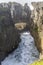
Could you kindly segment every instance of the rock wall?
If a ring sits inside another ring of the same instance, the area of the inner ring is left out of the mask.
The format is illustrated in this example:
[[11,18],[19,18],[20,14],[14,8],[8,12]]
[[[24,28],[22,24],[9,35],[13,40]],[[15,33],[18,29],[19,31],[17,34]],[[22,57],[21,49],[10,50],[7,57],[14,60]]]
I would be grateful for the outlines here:
[[17,48],[18,45],[20,40],[20,34],[18,34],[24,31],[30,31],[31,32],[33,24],[33,20],[31,18],[31,11],[28,5],[27,6],[27,2],[23,7],[21,4],[14,2],[11,2],[7,3],[0,3],[0,60],[3,60],[6,55],[11,51],[16,48]]
[[24,23],[26,23],[28,25],[25,27],[29,29],[27,30],[31,30],[32,21],[31,20],[31,11],[27,3],[26,2],[24,6],[21,5],[21,4],[14,2],[11,2],[7,3],[1,3],[0,6],[1,7],[10,9],[11,15],[14,23],[14,27],[16,23],[21,23],[19,22]]
[[11,17],[11,14],[9,9],[7,8],[5,8],[1,7],[3,8],[0,7],[0,60],[3,60],[6,55],[11,51],[16,48],[17,48],[18,45],[20,40],[20,36],[17,30],[18,29],[15,29],[13,21]]
[[[33,7],[34,5],[34,9],[33,13],[34,11],[34,15],[33,19],[35,25],[34,25],[34,27],[36,27],[35,24],[36,26],[37,24],[37,32],[34,33],[36,33],[35,37],[36,45],[41,54],[43,55],[43,2],[32,2]],[[37,35],[37,33],[38,33],[38,34]],[[37,39],[37,37],[38,37],[38,38]]]

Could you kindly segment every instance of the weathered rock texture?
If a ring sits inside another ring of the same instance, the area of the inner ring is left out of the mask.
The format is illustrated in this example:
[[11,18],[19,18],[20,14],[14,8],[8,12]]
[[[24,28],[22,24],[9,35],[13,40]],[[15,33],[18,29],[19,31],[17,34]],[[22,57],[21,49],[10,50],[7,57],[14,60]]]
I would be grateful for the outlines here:
[[[17,27],[18,31],[20,31],[26,30],[26,28],[29,28],[27,30],[30,30],[32,22],[31,21],[31,11],[28,5],[27,4],[27,3],[23,6],[17,3],[12,3],[12,7],[10,8],[12,17],[13,19],[13,21],[15,25],[18,24],[19,24],[19,27],[21,27],[21,30],[20,28],[18,29]],[[22,24],[20,25],[21,24],[19,23],[23,23],[23,27],[22,29]],[[28,25],[24,26],[24,24],[25,23]]]
[[14,49],[17,48],[18,44],[19,40],[20,41],[19,37],[19,33],[25,31],[29,31],[30,30],[31,32],[32,25],[33,21],[32,23],[31,16],[31,11],[28,5],[27,6],[27,2],[23,7],[21,4],[13,2],[14,3],[10,2],[8,3],[0,3],[0,57],[1,61],[4,57],[4,55],[5,57],[7,53],[9,53],[14,47]]
[[[27,3],[23,6],[21,4],[14,2],[10,2],[8,3],[2,3],[1,2],[0,7],[2,7],[10,9],[11,15],[15,26],[16,23],[21,23],[19,22],[23,23],[26,23],[27,24],[26,29],[27,27],[29,31],[31,28],[32,21],[31,20],[31,11]],[[23,30],[25,29],[20,29]],[[18,28],[17,27],[17,29],[18,29]]]
[[34,9],[33,13],[34,11],[33,15],[34,27],[35,29],[36,27],[35,25],[37,25],[37,29],[38,30],[34,29],[36,30],[35,33],[37,35],[33,36],[35,37],[36,45],[38,49],[40,52],[41,53],[43,54],[43,2],[32,2],[33,7],[34,5]]
[[15,29],[13,21],[11,17],[11,14],[9,9],[7,8],[0,7],[0,60],[4,59],[4,58],[6,55],[8,53],[14,49],[17,48],[18,44],[20,40],[18,31],[16,30],[18,29]]

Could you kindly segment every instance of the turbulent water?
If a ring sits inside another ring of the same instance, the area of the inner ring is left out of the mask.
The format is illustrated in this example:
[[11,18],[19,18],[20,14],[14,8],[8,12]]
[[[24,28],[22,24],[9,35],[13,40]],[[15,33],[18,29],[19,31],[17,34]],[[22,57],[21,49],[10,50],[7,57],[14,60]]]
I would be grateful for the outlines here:
[[35,48],[34,40],[30,33],[28,32],[24,32],[23,34],[22,32],[20,39],[21,37],[21,42],[19,44],[18,48],[7,57],[6,57],[4,61],[1,62],[1,65],[28,65],[32,63],[33,62],[38,59],[39,55],[39,53],[36,47]]

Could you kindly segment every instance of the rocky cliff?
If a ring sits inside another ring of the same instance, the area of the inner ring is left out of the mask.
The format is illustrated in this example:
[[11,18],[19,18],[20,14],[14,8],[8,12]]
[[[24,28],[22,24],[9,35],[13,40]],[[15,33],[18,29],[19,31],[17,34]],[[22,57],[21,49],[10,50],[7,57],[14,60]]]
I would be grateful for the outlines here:
[[[21,4],[14,2],[10,2],[8,3],[1,3],[0,6],[1,7],[10,9],[12,20],[13,18],[14,25],[14,27],[16,23],[26,23],[27,24],[26,27],[22,26],[25,28],[28,28],[29,31],[31,28],[32,23],[31,18],[31,11],[27,3],[24,4],[26,5],[22,6]],[[20,29],[23,30],[25,29],[21,29],[23,28],[20,26],[18,26],[22,28]],[[20,30],[18,28],[16,29]]]
[[[36,45],[40,53],[42,54],[40,56],[42,55],[43,56],[43,2],[32,2],[33,7],[34,6],[33,16],[34,15],[33,20],[34,21],[34,28],[36,28],[36,26],[35,25],[37,25],[37,30],[35,29],[37,31],[34,33],[34,38],[35,38]],[[35,35],[35,34],[37,34]],[[40,58],[41,58],[41,57]],[[43,58],[43,57],[42,58]]]
[[17,48],[18,44],[20,40],[18,31],[16,30],[18,29],[15,29],[13,21],[11,17],[11,14],[9,9],[7,8],[0,7],[0,60],[4,59],[4,58],[7,54],[8,53],[14,49]]
[[17,48],[18,44],[20,40],[20,36],[19,33],[25,31],[29,31],[30,30],[31,32],[32,25],[33,23],[31,19],[31,11],[28,5],[27,6],[27,2],[23,7],[21,4],[13,2],[8,2],[10,3],[0,3],[0,60],[1,60],[11,51],[16,48]]

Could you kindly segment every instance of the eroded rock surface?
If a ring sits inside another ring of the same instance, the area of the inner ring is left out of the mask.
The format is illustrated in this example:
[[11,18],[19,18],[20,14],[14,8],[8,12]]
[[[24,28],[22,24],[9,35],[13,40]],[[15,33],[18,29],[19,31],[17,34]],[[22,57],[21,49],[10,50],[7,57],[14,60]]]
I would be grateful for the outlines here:
[[4,7],[0,8],[0,60],[2,60],[6,55],[8,53],[14,49],[17,48],[18,44],[20,40],[18,31],[15,29],[13,21],[11,17],[11,14],[9,9],[7,8],[2,8]]
[[34,27],[36,27],[35,24],[36,26],[37,24],[37,30],[35,29],[36,30],[35,34],[37,35],[34,36],[36,43],[36,45],[41,54],[40,57],[42,55],[43,57],[43,2],[32,2],[33,7],[34,5],[34,9],[33,13],[34,11],[33,15],[34,15],[33,19],[35,25],[34,25]]

